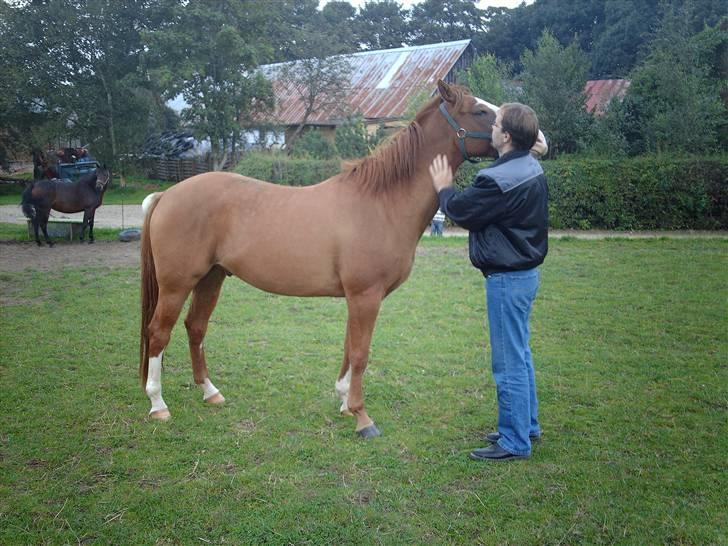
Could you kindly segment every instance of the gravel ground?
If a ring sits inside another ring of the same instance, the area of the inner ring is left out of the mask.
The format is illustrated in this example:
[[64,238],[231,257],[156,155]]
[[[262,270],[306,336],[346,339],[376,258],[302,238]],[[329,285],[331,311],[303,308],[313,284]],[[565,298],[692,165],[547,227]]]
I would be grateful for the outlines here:
[[[127,243],[117,242],[97,242],[93,244],[69,243],[58,243],[54,248],[38,247],[31,241],[26,242],[0,242],[0,272],[21,272],[26,270],[51,271],[66,268],[95,267],[139,267],[139,241]],[[550,232],[550,237],[554,238],[573,237],[581,239],[601,239],[609,237],[640,238],[662,237],[677,238],[728,238],[728,231],[710,232],[682,231],[662,232],[630,232],[555,230]],[[143,223],[141,205],[103,205],[96,211],[95,226],[107,228],[140,228]],[[12,223],[25,224],[26,220],[19,206],[13,205],[1,205],[0,210],[0,223]],[[52,218],[75,218],[82,219],[83,213],[69,214],[52,211]],[[463,236],[468,233],[458,228],[447,228],[444,236]]]
[[[103,205],[96,210],[94,227],[111,228],[122,228],[141,227],[143,223],[143,218],[141,205]],[[19,205],[2,205],[0,208],[0,223],[17,223],[24,224],[26,220]],[[83,220],[83,212],[70,214],[51,211],[51,219],[61,219],[65,218]]]

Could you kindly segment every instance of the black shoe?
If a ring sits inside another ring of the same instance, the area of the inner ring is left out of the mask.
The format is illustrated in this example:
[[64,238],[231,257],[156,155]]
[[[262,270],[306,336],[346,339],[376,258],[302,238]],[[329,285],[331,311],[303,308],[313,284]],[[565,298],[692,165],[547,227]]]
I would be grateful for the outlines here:
[[497,444],[493,444],[487,447],[476,449],[471,452],[469,456],[471,460],[480,460],[501,461],[521,459],[526,459],[530,458],[530,455],[516,455],[508,452],[503,449]]
[[[497,443],[501,436],[499,432],[492,432],[484,435],[483,440],[489,442],[493,444]],[[539,442],[541,438],[541,435],[535,436],[529,435],[530,442]]]

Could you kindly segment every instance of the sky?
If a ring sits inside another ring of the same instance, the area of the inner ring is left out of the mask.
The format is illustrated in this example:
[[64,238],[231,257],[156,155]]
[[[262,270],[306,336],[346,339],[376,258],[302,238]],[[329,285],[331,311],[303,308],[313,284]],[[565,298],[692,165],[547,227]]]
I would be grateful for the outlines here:
[[[502,7],[513,8],[518,6],[524,0],[479,0],[476,5],[482,9],[489,7]],[[409,8],[414,4],[420,3],[423,0],[397,0],[399,4],[405,8]],[[353,7],[361,7],[367,0],[347,0]],[[323,6],[329,0],[320,0],[320,4]],[[531,4],[534,0],[526,0],[526,4]]]

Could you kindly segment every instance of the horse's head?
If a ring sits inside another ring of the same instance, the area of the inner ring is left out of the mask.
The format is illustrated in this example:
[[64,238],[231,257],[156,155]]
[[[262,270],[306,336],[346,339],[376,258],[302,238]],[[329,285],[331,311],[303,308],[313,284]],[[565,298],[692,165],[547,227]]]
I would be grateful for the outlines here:
[[[451,86],[439,79],[438,88],[442,101],[439,109],[455,132],[458,139],[458,145],[464,159],[473,162],[478,162],[480,157],[497,157],[498,151],[492,146],[491,137],[492,126],[500,108],[484,100],[464,92],[462,88],[455,86]],[[548,149],[544,134],[539,130],[537,140],[531,149],[531,153],[537,157],[542,157],[547,153]],[[480,142],[472,141],[479,138]]]
[[96,190],[103,193],[107,188],[110,182],[112,177],[110,169],[109,169],[104,165],[97,168],[96,173],[96,182],[95,186]]
[[439,110],[455,133],[458,145],[464,159],[473,162],[478,162],[480,157],[497,157],[497,152],[491,143],[491,128],[495,120],[498,107],[468,93],[461,87],[449,85],[443,81],[438,80],[438,89],[441,99]]

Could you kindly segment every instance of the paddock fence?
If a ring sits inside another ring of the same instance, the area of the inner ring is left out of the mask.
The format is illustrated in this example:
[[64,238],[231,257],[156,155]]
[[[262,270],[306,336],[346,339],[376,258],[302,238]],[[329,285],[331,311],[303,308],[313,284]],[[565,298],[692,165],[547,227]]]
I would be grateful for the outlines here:
[[[147,176],[154,179],[177,182],[198,174],[213,171],[213,161],[209,156],[198,158],[145,158],[141,160],[141,166]],[[243,154],[234,154],[229,157],[223,166],[223,170],[228,170],[235,166]]]

